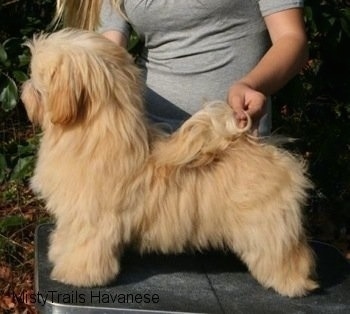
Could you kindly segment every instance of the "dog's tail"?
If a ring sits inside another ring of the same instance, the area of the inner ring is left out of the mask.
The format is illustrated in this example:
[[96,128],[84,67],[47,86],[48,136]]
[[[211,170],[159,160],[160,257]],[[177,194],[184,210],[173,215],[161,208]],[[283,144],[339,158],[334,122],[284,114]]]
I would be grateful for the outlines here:
[[219,157],[222,152],[236,139],[247,134],[251,127],[252,123],[250,117],[247,115],[247,125],[243,128],[239,128],[232,110],[227,103],[220,101],[213,101],[205,104],[205,108],[195,114],[181,126],[179,130],[169,137],[166,141],[155,146],[154,155],[158,165],[168,165],[192,167],[196,167],[208,164]]

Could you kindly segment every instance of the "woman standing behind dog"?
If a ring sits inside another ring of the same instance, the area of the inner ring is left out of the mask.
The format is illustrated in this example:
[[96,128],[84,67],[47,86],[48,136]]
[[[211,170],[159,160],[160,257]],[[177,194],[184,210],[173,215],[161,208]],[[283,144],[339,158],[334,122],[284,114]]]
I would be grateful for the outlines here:
[[57,0],[57,18],[63,18],[65,26],[96,30],[119,45],[126,46],[132,27],[144,42],[144,48],[136,61],[143,70],[146,85],[145,98],[150,118],[158,122],[166,122],[176,128],[192,114],[199,110],[205,101],[216,100],[226,100],[233,109],[237,120],[242,127],[246,124],[245,111],[252,117],[254,129],[261,135],[269,134],[271,125],[271,110],[268,97],[277,91],[301,69],[307,59],[307,43],[302,12],[303,0],[140,0]]

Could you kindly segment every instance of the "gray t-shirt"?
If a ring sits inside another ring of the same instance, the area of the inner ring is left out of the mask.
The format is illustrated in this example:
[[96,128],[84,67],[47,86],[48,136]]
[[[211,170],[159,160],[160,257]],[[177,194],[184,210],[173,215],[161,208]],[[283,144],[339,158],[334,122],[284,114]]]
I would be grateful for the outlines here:
[[[101,25],[98,31],[118,30],[128,36],[130,31],[130,23],[132,27],[144,41],[144,48],[137,62],[144,71],[146,86],[146,102],[151,116],[156,120],[172,119],[182,120],[202,108],[203,102],[211,100],[226,100],[228,90],[231,85],[249,72],[258,62],[270,46],[270,42],[263,17],[279,11],[303,6],[303,0],[164,0],[125,0],[124,5],[128,23],[124,21],[108,0],[103,0],[101,15]],[[262,133],[268,132],[269,125],[268,118],[261,126],[266,129]]]

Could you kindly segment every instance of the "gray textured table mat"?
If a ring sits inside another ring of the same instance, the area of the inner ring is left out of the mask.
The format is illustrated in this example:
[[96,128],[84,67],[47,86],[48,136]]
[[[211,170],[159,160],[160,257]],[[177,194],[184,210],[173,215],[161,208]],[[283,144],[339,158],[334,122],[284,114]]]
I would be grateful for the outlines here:
[[267,313],[350,313],[350,265],[334,247],[318,242],[311,242],[317,256],[318,267],[317,271],[322,288],[308,297],[291,299],[279,295],[273,291],[262,288],[251,276],[247,271],[245,266],[231,253],[209,252],[175,255],[147,255],[141,256],[136,253],[126,252],[122,260],[121,273],[115,281],[108,286],[89,289],[82,289],[52,281],[49,277],[51,266],[47,259],[48,238],[53,226],[47,224],[38,226],[36,236],[36,279],[37,307],[41,313],[145,313],[154,312],[167,313],[176,312],[199,313]]

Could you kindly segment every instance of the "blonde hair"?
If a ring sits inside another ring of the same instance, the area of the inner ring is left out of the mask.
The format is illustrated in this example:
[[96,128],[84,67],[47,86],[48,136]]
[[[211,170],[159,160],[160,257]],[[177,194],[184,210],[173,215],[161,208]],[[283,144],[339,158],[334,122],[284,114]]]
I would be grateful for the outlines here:
[[[102,0],[57,0],[56,5],[56,14],[54,19],[54,23],[57,27],[61,21],[64,27],[78,28],[92,31],[96,30],[100,22],[99,18],[102,4]],[[124,0],[110,0],[113,5],[124,17],[123,10]]]

